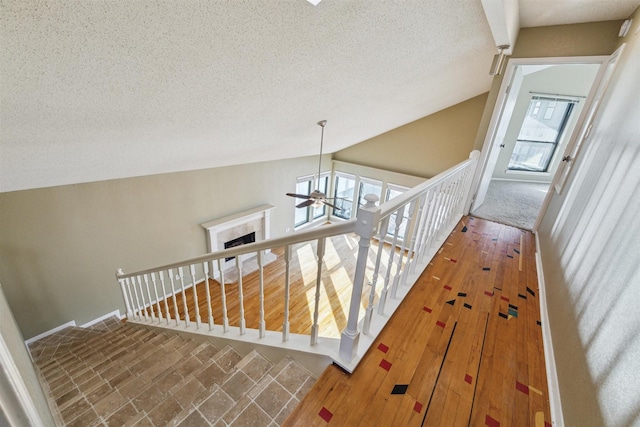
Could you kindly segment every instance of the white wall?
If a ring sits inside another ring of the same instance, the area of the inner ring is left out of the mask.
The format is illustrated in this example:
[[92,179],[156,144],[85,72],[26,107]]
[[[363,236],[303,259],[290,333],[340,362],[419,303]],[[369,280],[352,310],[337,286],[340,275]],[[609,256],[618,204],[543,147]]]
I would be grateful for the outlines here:
[[585,142],[565,189],[561,195],[554,194],[539,229],[541,253],[547,290],[547,302],[565,424],[569,426],[640,426],[640,222],[638,214],[640,208],[640,35],[636,34],[640,23],[640,13],[636,10],[632,29],[624,41],[628,44],[620,60],[589,139]]
[[585,99],[581,98],[573,110],[566,128],[550,164],[549,171],[545,173],[516,172],[507,170],[510,158],[523,121],[527,113],[532,94],[531,92],[581,96],[586,96],[598,71],[600,64],[567,64],[563,65],[555,65],[527,74],[525,69],[531,66],[522,66],[518,68],[525,68],[516,103],[503,142],[506,146],[501,149],[492,178],[524,181],[551,182],[559,163],[577,119],[585,103]]

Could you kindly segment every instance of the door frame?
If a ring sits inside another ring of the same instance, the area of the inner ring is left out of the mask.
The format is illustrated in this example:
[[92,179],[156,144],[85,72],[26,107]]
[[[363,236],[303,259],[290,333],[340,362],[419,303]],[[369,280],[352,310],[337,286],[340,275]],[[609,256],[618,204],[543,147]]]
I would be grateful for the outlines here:
[[[469,213],[481,206],[484,200],[497,160],[501,142],[511,117],[517,94],[512,94],[511,90],[516,74],[516,67],[529,65],[601,64],[585,102],[585,105],[576,123],[565,152],[574,148],[578,135],[584,135],[586,117],[592,117],[594,108],[593,101],[595,93],[601,86],[606,63],[620,52],[616,51],[613,55],[593,56],[521,58],[510,58],[507,63],[496,101],[485,137],[473,183],[473,197],[469,206]],[[540,220],[547,208],[552,191],[548,191],[533,229],[535,233]],[[564,169],[560,166],[554,174],[549,189],[554,189],[559,175],[559,171]]]

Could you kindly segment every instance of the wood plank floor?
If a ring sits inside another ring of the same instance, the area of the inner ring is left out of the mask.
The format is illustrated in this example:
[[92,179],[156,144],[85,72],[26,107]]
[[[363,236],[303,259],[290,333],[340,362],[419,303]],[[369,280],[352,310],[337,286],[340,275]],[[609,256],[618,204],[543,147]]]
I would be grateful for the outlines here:
[[331,365],[283,425],[290,426],[322,426],[326,424],[343,426],[551,426],[541,330],[535,260],[535,242],[532,233],[479,219],[466,218],[456,228],[385,328],[354,373],[350,375]]
[[[351,293],[351,283],[355,269],[358,245],[356,234],[338,236],[327,239],[323,261],[323,271],[320,297],[319,322],[319,335],[324,337],[339,338],[341,332],[346,326]],[[290,304],[290,333],[310,334],[312,323],[315,298],[317,268],[316,241],[295,245],[292,250]],[[264,305],[266,329],[273,331],[282,331],[284,312],[284,298],[285,266],[282,248],[277,248],[272,251],[278,258],[264,267]],[[243,276],[243,295],[246,327],[257,329],[259,320],[259,275],[257,271]],[[238,286],[237,282],[225,284],[225,292],[229,322],[233,326],[238,326],[240,317]],[[209,280],[209,287],[213,310],[214,325],[222,325],[221,287],[217,280]],[[207,324],[206,289],[203,282],[196,286],[201,320]],[[382,280],[385,276],[389,257],[390,245],[386,243],[383,247],[382,266],[375,301],[379,298]],[[192,289],[186,289],[186,302],[191,322],[195,322],[195,306]],[[373,275],[373,264],[378,248],[377,241],[373,240],[371,247],[369,265],[366,272],[367,280],[371,280]],[[184,308],[182,292],[175,294],[180,319],[184,319]],[[371,287],[364,285],[361,312],[363,316]],[[169,298],[167,302],[172,316],[174,316],[174,305],[173,298]],[[393,265],[389,274],[392,281],[397,267]],[[165,312],[164,301],[161,299],[161,312]],[[153,305],[153,311],[157,314],[157,308]]]

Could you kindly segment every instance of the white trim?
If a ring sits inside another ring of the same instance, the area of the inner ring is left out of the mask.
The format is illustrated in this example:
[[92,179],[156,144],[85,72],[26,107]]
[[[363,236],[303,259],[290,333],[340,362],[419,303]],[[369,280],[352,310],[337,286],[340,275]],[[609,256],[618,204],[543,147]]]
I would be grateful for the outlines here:
[[515,182],[524,183],[528,183],[545,184],[550,186],[551,183],[549,181],[527,180],[520,179],[514,178],[492,178],[491,181]]
[[75,319],[71,321],[44,332],[40,334],[29,339],[25,340],[25,345],[29,346],[32,343],[53,334],[63,329],[70,327],[75,327],[76,325]]
[[535,232],[536,252],[536,263],[539,291],[539,298],[541,322],[547,379],[549,394],[550,411],[551,415],[552,425],[560,427],[564,426],[563,416],[560,392],[551,333],[547,308],[545,282],[542,261],[540,253],[540,244],[538,234]]
[[[478,208],[484,200],[484,194],[479,198],[480,189],[493,174],[493,170],[488,171],[487,166],[491,152],[494,148],[499,127],[503,119],[503,115],[509,94],[508,89],[510,89],[515,72],[516,66],[529,65],[551,65],[574,64],[604,64],[611,56],[595,55],[593,56],[556,57],[522,58],[509,58],[505,68],[504,76],[501,81],[497,96],[496,101],[493,107],[487,131],[483,139],[483,143],[479,159],[479,163],[471,185],[470,193],[469,208],[465,208],[465,212],[469,212]],[[546,199],[541,209],[541,214],[545,212],[548,206]],[[579,122],[574,129],[574,133],[578,130]],[[554,180],[559,169],[559,167],[554,174]],[[587,100],[589,103],[589,96]]]
[[4,340],[0,338],[0,365],[3,369],[0,373],[0,386],[4,395],[4,391],[13,392],[18,404],[14,405],[9,402],[6,408],[3,404],[2,409],[10,425],[18,425],[25,417],[31,426],[44,426],[43,421],[38,411],[27,386]]
[[[547,177],[551,176],[551,173],[547,171],[542,171],[538,172],[534,171],[516,170],[507,169],[505,172],[507,174],[519,175],[528,176],[540,176]],[[491,178],[494,179],[496,178]]]
[[125,316],[121,316],[120,311],[119,309],[116,310],[111,312],[103,315],[86,323],[82,325],[80,325],[80,327],[85,328],[92,326],[95,324],[100,322],[111,317],[117,317],[121,319]]

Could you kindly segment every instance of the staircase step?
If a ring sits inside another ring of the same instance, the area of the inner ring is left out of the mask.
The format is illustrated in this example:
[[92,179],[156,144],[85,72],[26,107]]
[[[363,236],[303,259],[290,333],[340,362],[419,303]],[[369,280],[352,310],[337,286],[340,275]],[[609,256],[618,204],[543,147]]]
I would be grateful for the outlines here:
[[291,359],[286,358],[274,365],[257,351],[253,351],[243,357],[230,345],[218,350],[211,342],[199,342],[174,332],[167,332],[125,324],[114,320],[102,322],[87,330],[80,328],[67,328],[54,338],[47,339],[48,344],[34,343],[31,350],[40,354],[37,364],[45,386],[67,426],[116,425],[120,426],[169,425],[208,425],[225,426],[233,424],[266,425],[280,425],[316,380],[311,374]]

